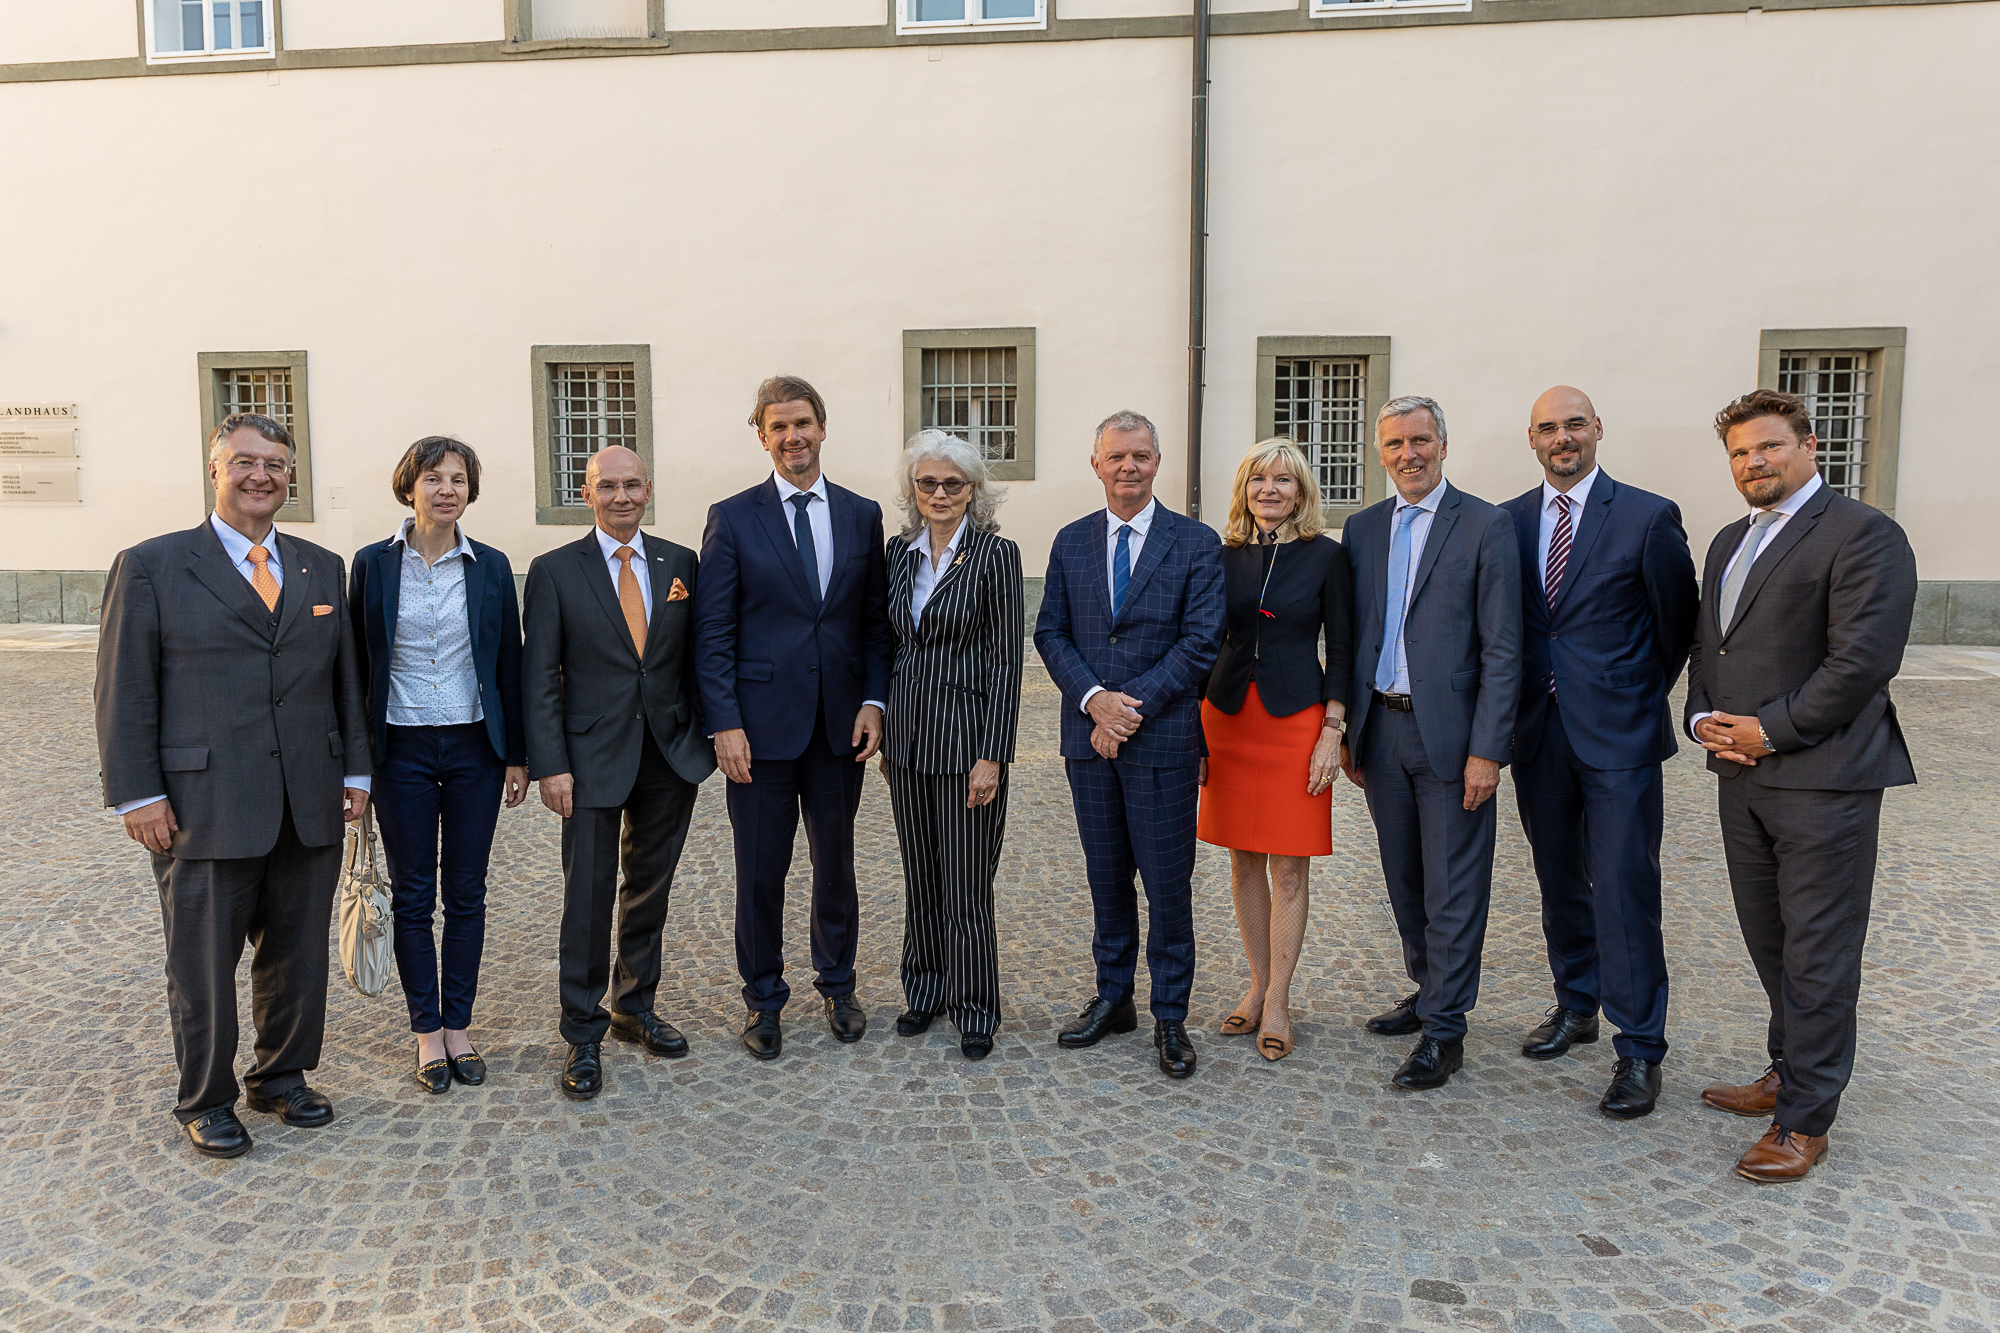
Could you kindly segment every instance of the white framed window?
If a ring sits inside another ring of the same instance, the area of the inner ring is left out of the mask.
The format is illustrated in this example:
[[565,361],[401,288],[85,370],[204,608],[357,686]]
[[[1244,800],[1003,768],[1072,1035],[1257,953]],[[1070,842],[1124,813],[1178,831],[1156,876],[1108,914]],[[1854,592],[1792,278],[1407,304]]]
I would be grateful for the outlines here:
[[1471,0],[1310,0],[1309,16],[1315,18],[1328,18],[1369,14],[1415,12],[1465,12],[1471,9]]
[[1047,28],[1047,0],[895,0],[898,33],[923,32],[944,29],[1029,30]]
[[275,0],[143,0],[147,21],[149,63],[234,58],[268,57],[275,54]]

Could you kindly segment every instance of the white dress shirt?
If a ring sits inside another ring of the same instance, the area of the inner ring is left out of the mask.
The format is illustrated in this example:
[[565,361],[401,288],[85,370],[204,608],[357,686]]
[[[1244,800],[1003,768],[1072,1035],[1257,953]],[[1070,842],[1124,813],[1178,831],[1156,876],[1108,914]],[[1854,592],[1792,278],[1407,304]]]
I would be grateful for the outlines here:
[[649,626],[653,607],[653,594],[649,563],[643,543],[643,535],[636,532],[630,542],[621,542],[611,536],[600,527],[595,527],[594,531],[605,559],[615,600],[619,590],[620,576],[624,563],[615,553],[621,547],[629,547],[633,553],[631,560],[632,567],[639,586],[646,618]]
[[936,562],[930,559],[930,536],[927,528],[920,532],[912,549],[917,565],[911,592],[911,616],[913,625],[920,625],[923,612],[943,572],[949,568],[956,557],[966,530],[967,518],[963,518]]
[[[1407,508],[1419,511],[1410,520],[1410,552],[1405,584],[1401,592],[1403,602],[1402,629],[1406,631],[1409,606],[1421,564],[1422,554],[1439,505],[1450,483],[1441,478],[1439,484],[1424,498],[1412,505],[1400,499],[1391,516],[1390,543],[1393,550],[1395,524],[1403,522],[1403,513]],[[1411,691],[1404,634],[1399,632],[1395,653],[1396,671],[1390,693],[1408,695]]]
[[453,726],[483,721],[484,715],[472,646],[466,588],[470,561],[477,559],[472,544],[461,528],[455,529],[457,543],[432,564],[409,543],[415,520],[407,517],[394,540],[401,548],[397,620],[392,640],[386,719],[393,726]]
[[[1122,519],[1107,508],[1105,514],[1107,524],[1106,547],[1107,590],[1115,595],[1118,540],[1120,529],[1129,525],[1132,530],[1127,538],[1127,554],[1129,561],[1129,571],[1136,571],[1144,544],[1158,508],[1157,499],[1150,499],[1145,507],[1129,520]],[[1087,712],[1089,701],[1095,694],[1104,691],[1102,686],[1093,686],[1083,697],[1079,710]]]
[[[1767,511],[1780,516],[1763,531],[1758,553],[1768,549],[1789,520],[1824,484],[1816,470],[1807,483],[1792,495],[1784,500],[1763,510],[1753,506],[1750,514]],[[1718,590],[1727,583],[1730,572],[1742,557],[1746,547],[1756,531],[1753,526],[1748,528],[1726,565],[1717,586]],[[1691,719],[1688,725],[1689,735],[1698,741],[1699,737],[1694,730],[1700,721],[1712,716],[1712,712],[1702,712]],[[1714,614],[1705,605],[1702,609],[1702,614]],[[1726,633],[1727,625],[1720,628]]]
[[[1565,493],[1557,491],[1545,478],[1543,485],[1543,503],[1540,516],[1539,549],[1540,582],[1546,596],[1548,592],[1548,561],[1559,512],[1556,500]],[[1583,518],[1590,491],[1600,470],[1594,467],[1566,493],[1571,505],[1572,552],[1581,536]]]
[[823,472],[815,480],[813,486],[804,491],[790,483],[774,470],[773,477],[784,514],[786,528],[793,533],[796,548],[795,507],[790,497],[803,493],[812,495],[814,500],[805,507],[814,542],[820,595],[824,600],[834,566],[834,555],[829,502],[826,482]]
[[[255,567],[247,557],[254,546],[263,545],[267,553],[266,567],[281,590],[284,580],[275,528],[269,528],[262,539],[254,542],[220,519],[219,515],[211,512],[210,523],[232,563],[248,583],[254,579]],[[113,807],[113,813],[121,817],[133,811],[167,799],[167,794],[162,794],[123,803]],[[369,776],[348,775],[343,777],[343,786],[368,792],[373,781]]]

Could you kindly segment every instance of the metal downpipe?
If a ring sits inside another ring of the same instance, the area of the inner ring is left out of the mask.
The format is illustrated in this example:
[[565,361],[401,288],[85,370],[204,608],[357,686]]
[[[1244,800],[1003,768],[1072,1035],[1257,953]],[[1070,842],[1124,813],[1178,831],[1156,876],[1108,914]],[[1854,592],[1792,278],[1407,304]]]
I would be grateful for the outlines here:
[[1209,0],[1194,0],[1194,26],[1191,150],[1189,314],[1189,372],[1187,513],[1195,520],[1201,519],[1202,446],[1206,339],[1205,325],[1208,169],[1208,110],[1210,15]]

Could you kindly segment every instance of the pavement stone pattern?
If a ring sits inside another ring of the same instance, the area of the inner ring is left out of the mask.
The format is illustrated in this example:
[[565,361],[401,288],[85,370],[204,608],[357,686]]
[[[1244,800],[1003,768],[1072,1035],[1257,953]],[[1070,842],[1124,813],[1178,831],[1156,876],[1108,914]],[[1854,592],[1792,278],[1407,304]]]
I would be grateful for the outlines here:
[[1295,994],[1298,1049],[1276,1065],[1213,1031],[1246,984],[1221,852],[1204,847],[1198,866],[1197,1077],[1173,1083],[1156,1072],[1148,1027],[1076,1055],[1056,1049],[1054,1033],[1091,994],[1090,911],[1054,734],[1058,698],[1032,658],[999,905],[1007,1018],[991,1060],[964,1063],[946,1024],[917,1040],[897,1038],[900,879],[885,788],[871,776],[860,819],[866,1041],[843,1047],[826,1032],[808,982],[801,849],[788,928],[795,992],[784,1058],[761,1066],[739,1046],[730,846],[719,777],[703,789],[669,924],[662,1010],[690,1035],[692,1055],[668,1062],[610,1043],[606,1094],[574,1105],[556,1093],[557,820],[533,801],[501,818],[475,1038],[492,1068],[487,1086],[429,1098],[407,1079],[414,1048],[396,989],[371,1002],[335,980],[325,1060],[312,1081],[336,1100],[335,1125],[306,1131],[245,1110],[257,1149],[232,1163],[195,1158],[175,1128],[156,898],[145,859],[97,803],[88,652],[0,652],[0,969],[0,1329],[15,1333],[110,1329],[872,1330],[1453,1329],[1643,1333],[1652,1330],[1988,1329],[2000,1324],[1995,1105],[2000,917],[1994,890],[2000,680],[1910,680],[1896,694],[1924,784],[1888,796],[1862,1010],[1859,1067],[1825,1165],[1801,1185],[1758,1188],[1730,1171],[1762,1126],[1700,1106],[1699,1088],[1761,1073],[1764,1003],[1738,937],[1714,830],[1712,780],[1686,752],[1669,766],[1666,904],[1675,993],[1663,1107],[1642,1122],[1610,1123],[1594,1111],[1613,1059],[1608,1040],[1544,1065],[1521,1059],[1517,1042],[1550,1000],[1534,885],[1507,785],[1484,988],[1463,1073],[1438,1092],[1402,1093],[1385,1083],[1410,1041],[1369,1037],[1358,1024],[1406,989],[1360,794],[1336,789],[1336,854],[1315,864],[1313,916]]

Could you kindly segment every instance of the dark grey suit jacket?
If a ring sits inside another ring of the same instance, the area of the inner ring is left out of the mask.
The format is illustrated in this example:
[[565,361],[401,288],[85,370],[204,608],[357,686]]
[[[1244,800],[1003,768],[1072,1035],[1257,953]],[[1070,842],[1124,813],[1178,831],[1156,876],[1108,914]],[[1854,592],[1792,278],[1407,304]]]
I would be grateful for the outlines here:
[[274,537],[284,577],[277,611],[267,610],[205,519],[195,530],[157,537],[118,554],[106,582],[94,704],[105,801],[112,806],[166,792],[179,825],[170,854],[192,860],[249,858],[267,854],[276,843],[287,802],[298,838],[305,846],[329,846],[344,836],[343,777],[371,773],[367,717],[348,617],[343,564],[332,552],[282,533]]
[[1757,716],[1776,751],[1749,768],[1709,754],[1708,768],[1727,780],[1742,777],[1769,787],[1837,791],[1872,790],[1915,782],[1914,770],[1887,687],[1900,668],[1918,587],[1914,556],[1902,528],[1884,513],[1822,486],[1759,552],[1738,599],[1733,624],[1717,624],[1718,595],[1725,569],[1750,524],[1747,515],[1718,532],[1707,553],[1695,642],[1688,668],[1686,723],[1711,710]]
[[[676,772],[688,782],[699,784],[716,769],[712,743],[706,739],[695,676],[692,624],[698,558],[690,548],[640,533],[652,586],[652,606],[643,661],[634,649],[594,527],[581,540],[536,558],[530,566],[525,587],[523,670],[523,717],[530,777],[572,774],[577,808],[622,807],[639,773],[642,740],[648,728]],[[673,598],[674,580],[679,579],[687,596]]]
[[[1504,511],[1452,485],[1440,501],[1421,555],[1403,630],[1415,717],[1434,776],[1449,782],[1462,776],[1468,755],[1510,763],[1522,661],[1521,577],[1518,544],[1512,519]],[[1353,682],[1348,708],[1352,753],[1362,756],[1374,677],[1383,640],[1391,528],[1397,498],[1393,496],[1349,519],[1342,536],[1355,577]]]
[[884,748],[891,764],[917,773],[966,774],[979,759],[1007,764],[1014,761],[1025,647],[1022,569],[1018,547],[1011,540],[967,527],[956,561],[941,572],[919,622],[912,620],[910,604],[918,560],[928,560],[927,535],[920,531],[912,543],[898,536],[887,540],[888,612],[897,640],[886,710]]

